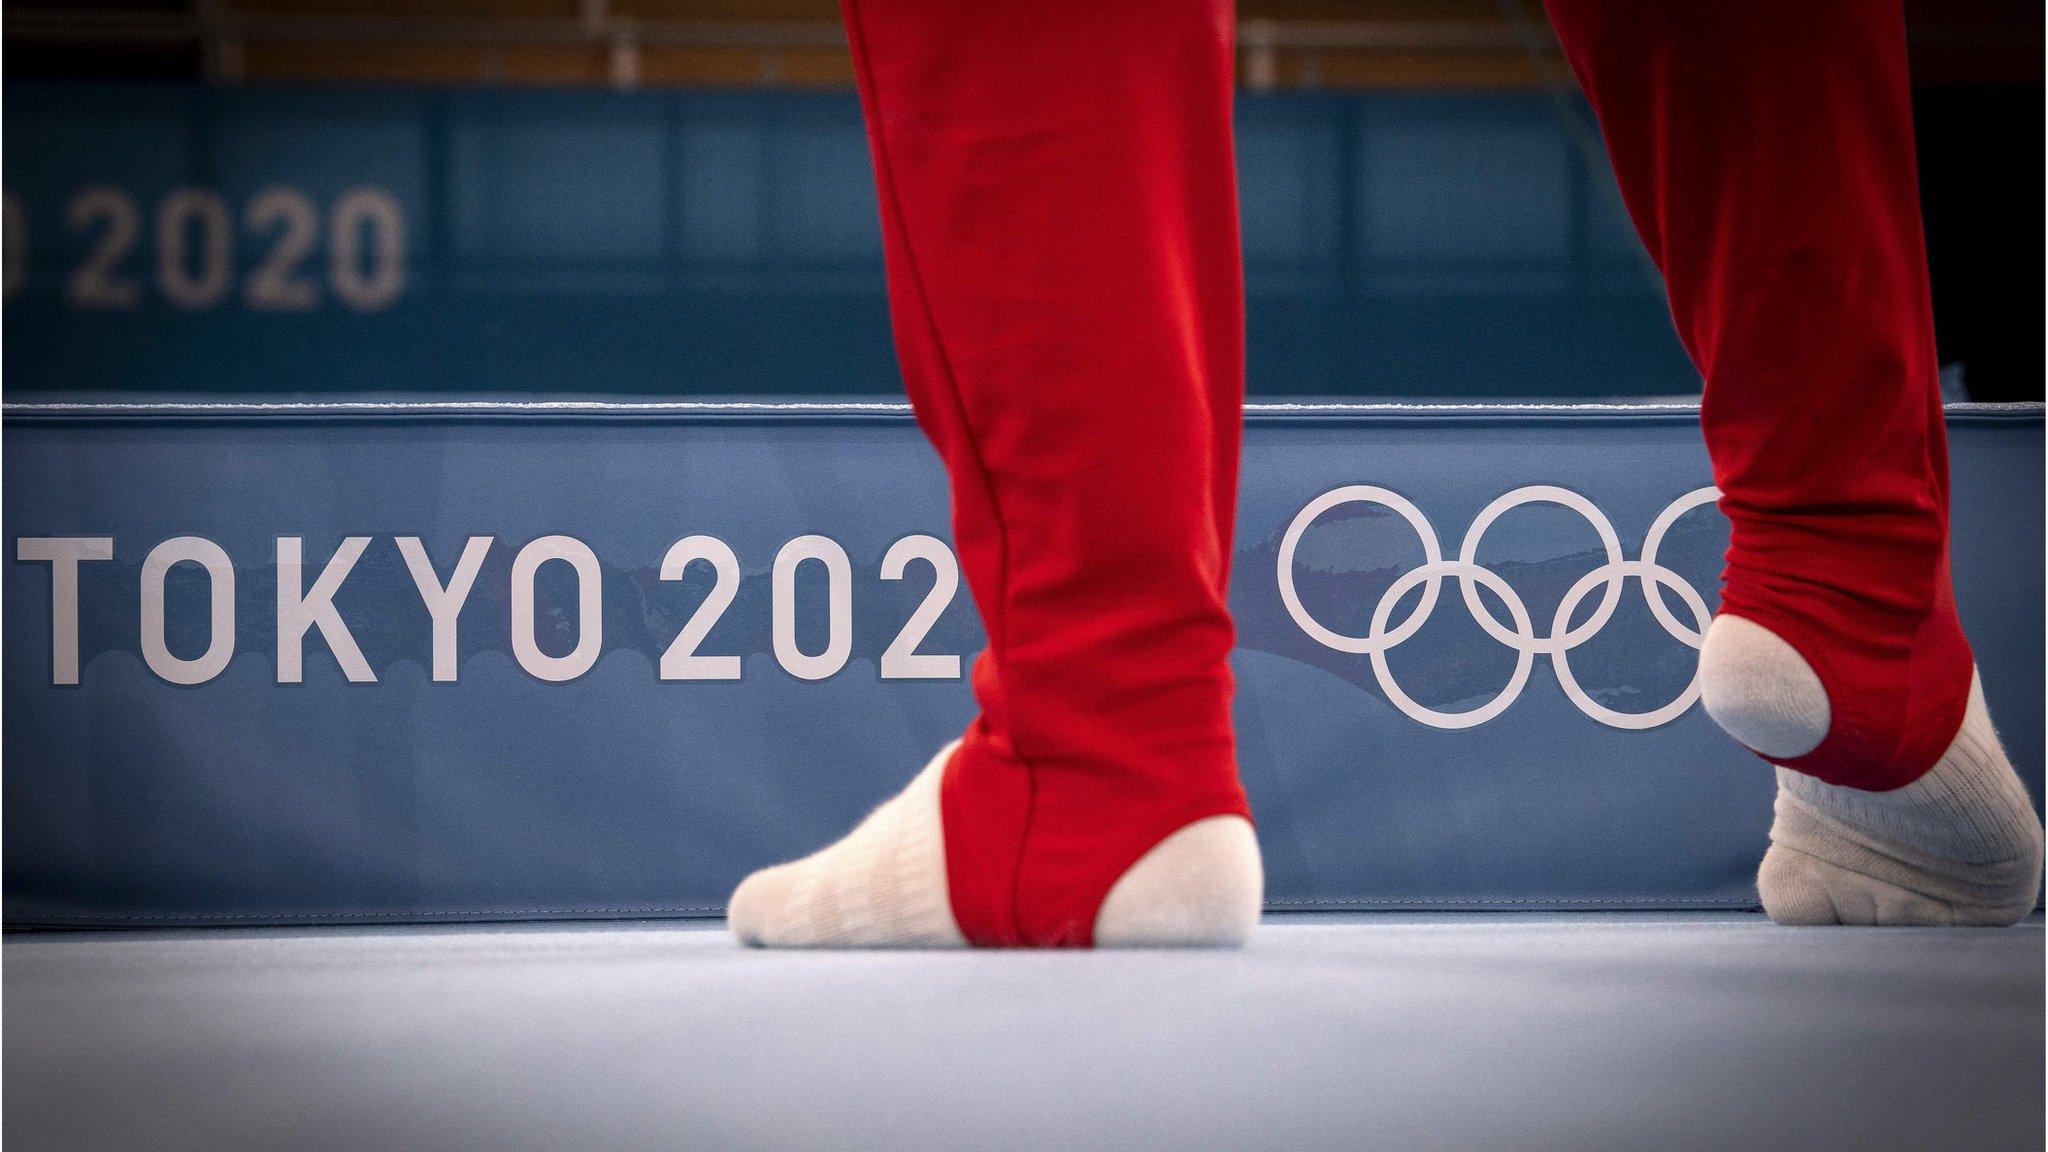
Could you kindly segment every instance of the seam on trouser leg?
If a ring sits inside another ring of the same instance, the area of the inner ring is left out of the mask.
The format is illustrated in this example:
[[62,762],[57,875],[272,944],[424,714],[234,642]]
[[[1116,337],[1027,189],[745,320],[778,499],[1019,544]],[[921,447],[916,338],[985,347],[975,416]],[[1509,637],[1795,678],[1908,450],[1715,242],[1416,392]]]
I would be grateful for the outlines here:
[[[1013,682],[1004,672],[997,636],[1007,639],[1008,584],[1010,572],[1010,538],[998,493],[965,405],[919,265],[909,225],[888,155],[887,117],[882,114],[883,97],[866,48],[858,0],[843,0],[850,48],[859,75],[864,75],[874,104],[873,134],[879,146],[873,150],[879,188],[897,217],[906,267],[919,314],[936,354],[945,393],[951,401],[977,475],[992,511],[999,543],[997,583],[993,619],[986,621],[992,638],[989,652],[1005,685]],[[1027,786],[1025,818],[1011,870],[1011,906],[1008,913],[1013,936],[1021,938],[1022,930],[1017,889],[1036,805],[1036,771],[1011,732],[1004,735],[1024,772]]]

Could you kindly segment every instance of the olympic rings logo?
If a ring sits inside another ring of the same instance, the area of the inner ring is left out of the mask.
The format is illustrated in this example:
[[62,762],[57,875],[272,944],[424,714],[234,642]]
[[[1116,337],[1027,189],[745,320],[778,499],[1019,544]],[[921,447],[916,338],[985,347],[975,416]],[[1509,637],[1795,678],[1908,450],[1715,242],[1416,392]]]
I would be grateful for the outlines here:
[[[1712,614],[1694,585],[1656,560],[1665,536],[1679,517],[1719,498],[1717,487],[1700,487],[1677,498],[1653,520],[1638,560],[1625,559],[1614,526],[1590,499],[1554,485],[1529,485],[1506,493],[1482,510],[1466,532],[1456,560],[1445,560],[1435,530],[1416,505],[1388,488],[1355,484],[1328,491],[1305,506],[1291,522],[1283,538],[1277,560],[1279,591],[1291,618],[1311,637],[1332,650],[1368,656],[1385,697],[1411,719],[1439,729],[1464,729],[1486,723],[1504,712],[1523,692],[1537,655],[1548,655],[1563,691],[1586,716],[1615,729],[1643,730],[1665,724],[1685,713],[1700,696],[1697,672],[1679,697],[1659,708],[1642,713],[1620,712],[1598,703],[1575,681],[1568,654],[1603,629],[1615,611],[1628,578],[1637,578],[1650,612],[1672,637],[1698,650]],[[1399,514],[1417,532],[1426,562],[1395,580],[1375,606],[1366,636],[1352,636],[1325,628],[1302,604],[1293,581],[1297,548],[1305,531],[1327,511],[1352,503],[1379,504]],[[1460,712],[1437,711],[1419,704],[1403,690],[1389,670],[1386,653],[1417,633],[1433,614],[1445,577],[1456,577],[1466,606],[1486,633],[1518,654],[1508,686],[1486,704]],[[1503,513],[1530,503],[1556,504],[1579,514],[1597,531],[1606,561],[1580,578],[1559,601],[1547,634],[1537,634],[1525,602],[1504,579],[1475,562],[1484,533]],[[1423,592],[1415,609],[1396,625],[1390,619],[1405,595],[1420,584]],[[1480,585],[1495,593],[1506,607],[1513,626],[1502,623],[1479,596]],[[1576,609],[1596,589],[1602,590],[1598,606],[1582,624],[1569,626]],[[1689,628],[1668,607],[1662,589],[1669,587],[1694,617]]]

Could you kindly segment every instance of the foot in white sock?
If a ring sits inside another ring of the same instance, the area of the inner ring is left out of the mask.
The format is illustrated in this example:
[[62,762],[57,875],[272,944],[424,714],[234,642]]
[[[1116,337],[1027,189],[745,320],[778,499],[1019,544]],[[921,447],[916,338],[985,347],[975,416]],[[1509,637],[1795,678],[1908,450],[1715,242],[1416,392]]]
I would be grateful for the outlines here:
[[[1780,924],[1947,925],[2009,925],[2032,911],[2041,886],[2043,831],[2024,785],[2012,768],[1992,727],[1980,685],[1974,676],[1967,711],[1951,746],[1933,768],[1911,784],[1882,793],[1838,786],[1780,766],[1770,847],[1759,871],[1758,888],[1767,913]],[[1771,631],[1743,617],[1717,616],[1701,653],[1702,700],[1710,715],[1735,739],[1770,759],[1793,759],[1817,748],[1828,732],[1832,709],[1819,677],[1791,645]]]
[[[727,916],[732,932],[744,944],[760,947],[863,948],[938,948],[967,946],[950,908],[939,785],[957,742],[943,749],[903,792],[880,807],[842,840],[808,857],[754,873],[732,895]],[[1097,947],[1235,947],[1245,942],[1256,923],[1262,900],[1262,866],[1252,828],[1241,816],[1217,816],[1191,823],[1154,846],[1116,882],[1100,908],[1093,931]]]

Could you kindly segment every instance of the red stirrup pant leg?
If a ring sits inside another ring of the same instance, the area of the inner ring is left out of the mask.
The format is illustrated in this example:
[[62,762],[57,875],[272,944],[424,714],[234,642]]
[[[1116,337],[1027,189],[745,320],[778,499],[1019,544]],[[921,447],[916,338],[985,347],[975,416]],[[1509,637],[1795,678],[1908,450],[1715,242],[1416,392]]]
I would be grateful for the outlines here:
[[893,323],[908,394],[950,474],[956,547],[990,639],[972,674],[981,712],[946,770],[941,797],[951,906],[964,936],[981,945],[1090,945],[1097,909],[1118,877],[1158,841],[1199,818],[1249,812],[1236,772],[1230,715],[1232,626],[1224,598],[1236,491],[1242,396],[1242,296],[1231,135],[1234,12],[1227,0],[983,4],[932,0],[842,0],[879,184]]
[[1549,10],[1568,57],[1598,116],[1632,220],[1665,276],[1678,334],[1706,380],[1702,420],[1723,509],[1733,524],[1721,610],[1760,623],[1792,645],[1817,672],[1831,702],[1831,726],[1821,745],[1786,765],[1836,784],[1884,790],[1914,781],[1941,757],[1962,722],[1973,661],[1956,617],[1948,564],[1948,473],[1916,179],[1903,17],[1899,4],[1861,0],[1718,0],[1714,3],[1648,3],[1635,0],[1549,0]]

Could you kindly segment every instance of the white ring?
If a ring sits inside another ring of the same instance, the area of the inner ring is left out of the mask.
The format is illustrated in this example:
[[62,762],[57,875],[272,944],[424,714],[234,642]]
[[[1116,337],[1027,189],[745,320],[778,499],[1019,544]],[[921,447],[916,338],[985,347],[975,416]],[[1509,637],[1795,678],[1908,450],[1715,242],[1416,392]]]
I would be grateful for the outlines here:
[[[1576,492],[1554,485],[1532,485],[1518,488],[1496,499],[1479,513],[1468,530],[1460,548],[1459,561],[1478,570],[1476,555],[1481,539],[1494,520],[1507,511],[1531,503],[1553,503],[1577,512],[1595,528],[1606,555],[1606,563],[1594,572],[1617,572],[1624,559],[1621,546],[1612,523],[1591,501]],[[1626,577],[1618,574],[1609,576],[1607,589],[1596,612],[1579,630],[1560,636],[1555,625],[1550,636],[1529,638],[1535,652],[1553,654],[1583,643],[1607,624],[1618,604]],[[1483,603],[1471,581],[1461,576],[1460,584],[1467,607],[1484,630],[1500,643],[1517,646],[1520,640],[1501,627]]]
[[1426,567],[1442,563],[1440,544],[1432,526],[1416,505],[1389,489],[1368,485],[1353,485],[1337,488],[1316,498],[1301,510],[1288,527],[1281,544],[1277,564],[1280,595],[1290,615],[1302,629],[1326,647],[1353,654],[1367,654],[1402,642],[1422,625],[1433,610],[1441,588],[1441,576],[1432,577],[1413,615],[1386,638],[1371,635],[1356,638],[1324,627],[1300,602],[1293,577],[1295,555],[1300,539],[1310,525],[1326,511],[1347,503],[1378,503],[1396,512],[1414,528],[1423,546]]
[[[1663,725],[1685,713],[1699,697],[1700,687],[1697,666],[1683,693],[1663,707],[1644,713],[1629,713],[1607,708],[1599,703],[1578,684],[1569,664],[1568,650],[1562,648],[1552,653],[1552,665],[1561,689],[1587,716],[1609,727],[1627,730],[1645,730]],[[1702,636],[1711,620],[1711,614],[1696,589],[1671,570],[1639,560],[1623,564],[1624,576],[1635,575],[1648,587],[1652,584],[1671,583],[1694,613]],[[1597,570],[1580,579],[1560,602],[1553,629],[1560,628],[1600,574]]]
[[[1665,535],[1679,517],[1695,508],[1717,501],[1721,494],[1717,486],[1705,486],[1683,495],[1666,507],[1653,522],[1645,537],[1641,558],[1644,564],[1654,566]],[[1662,582],[1646,579],[1642,581],[1643,594],[1652,613],[1668,632],[1696,649],[1704,644],[1704,623],[1699,632],[1690,632],[1668,610],[1656,585]],[[1684,587],[1691,589],[1689,582]]]
[[1463,561],[1439,561],[1410,571],[1395,581],[1379,601],[1371,625],[1371,636],[1381,636],[1386,618],[1407,588],[1426,579],[1436,584],[1445,575],[1456,575],[1462,581],[1470,578],[1487,585],[1503,598],[1518,628],[1516,636],[1531,643],[1516,644],[1517,663],[1508,685],[1491,701],[1475,709],[1455,713],[1433,710],[1416,702],[1401,689],[1388,668],[1385,652],[1392,644],[1376,648],[1369,655],[1377,678],[1388,699],[1410,718],[1439,729],[1456,730],[1477,726],[1498,716],[1518,698],[1529,677],[1535,656],[1533,627],[1525,605],[1507,582],[1496,574]]

